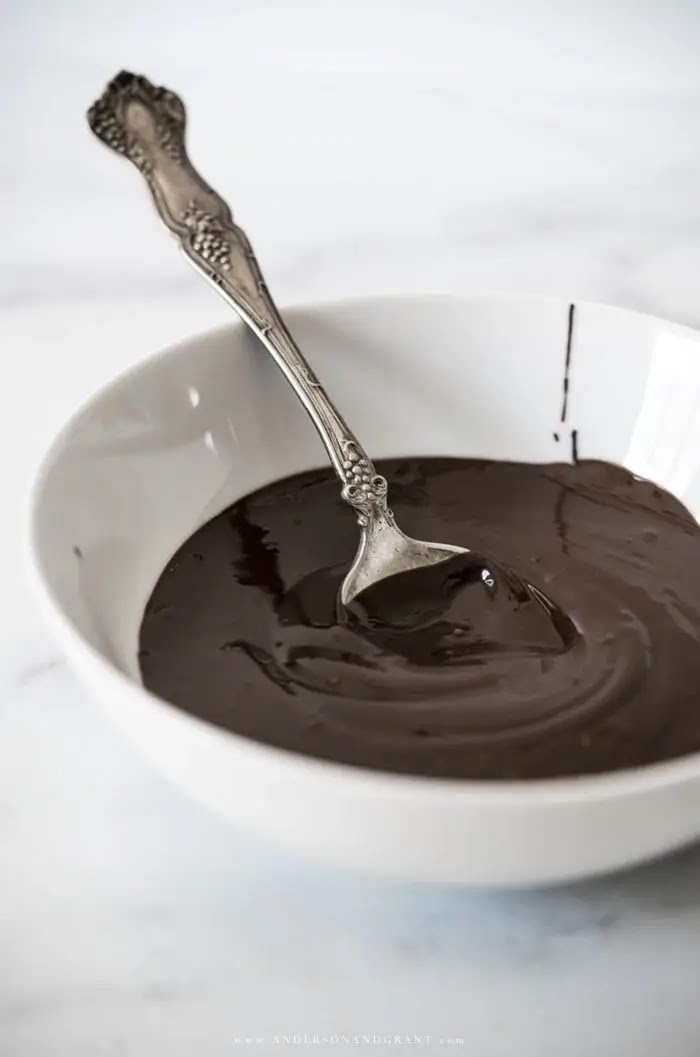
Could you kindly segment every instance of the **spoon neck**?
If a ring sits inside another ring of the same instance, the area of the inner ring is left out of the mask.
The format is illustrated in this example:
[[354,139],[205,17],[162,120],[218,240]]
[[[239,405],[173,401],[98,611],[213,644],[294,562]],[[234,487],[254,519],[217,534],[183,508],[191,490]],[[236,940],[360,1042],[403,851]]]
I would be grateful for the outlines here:
[[364,526],[370,517],[381,517],[386,510],[387,481],[377,471],[371,459],[328,395],[324,387],[304,357],[271,300],[268,325],[260,326],[256,320],[248,321],[270,352],[307,411],[324,445],[331,463],[342,485],[341,497],[356,510],[359,525]]

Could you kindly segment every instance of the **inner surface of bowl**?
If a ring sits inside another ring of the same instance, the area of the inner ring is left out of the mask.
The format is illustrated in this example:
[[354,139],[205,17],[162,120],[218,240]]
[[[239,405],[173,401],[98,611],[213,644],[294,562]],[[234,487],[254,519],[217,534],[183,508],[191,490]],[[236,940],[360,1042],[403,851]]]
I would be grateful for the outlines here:
[[[669,489],[697,516],[700,512],[700,417],[695,414],[700,396],[700,344],[694,332],[641,315],[595,305],[485,296],[478,298],[385,299],[353,302],[288,313],[291,328],[326,386],[373,457],[448,455],[539,462],[585,458],[608,459]],[[233,326],[153,358],[102,391],[65,430],[45,467],[35,510],[34,531],[41,570],[62,610],[86,639],[123,672],[138,680],[137,635],[144,603],[167,559],[192,531],[241,496],[273,480],[323,463],[324,454],[317,436],[276,366],[242,328]]]

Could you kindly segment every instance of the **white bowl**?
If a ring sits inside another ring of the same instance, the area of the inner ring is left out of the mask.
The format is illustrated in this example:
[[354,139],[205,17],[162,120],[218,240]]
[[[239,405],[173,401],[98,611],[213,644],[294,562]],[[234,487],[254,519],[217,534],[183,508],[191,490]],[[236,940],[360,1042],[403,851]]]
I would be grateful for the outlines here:
[[[324,463],[321,445],[295,398],[269,357],[236,325],[168,349],[109,384],[72,418],[50,448],[32,491],[28,529],[30,568],[38,597],[67,655],[101,706],[153,764],[196,799],[235,821],[286,844],[341,864],[410,879],[506,885],[552,882],[621,867],[684,844],[700,835],[700,754],[640,769],[569,779],[507,783],[442,780],[385,774],[306,758],[220,730],[154,697],[140,685],[136,642],[143,606],[166,560],[191,532],[239,497],[273,480]],[[459,455],[535,461],[569,459],[572,430],[577,430],[579,456],[610,459],[660,483],[700,515],[700,335],[686,328],[628,311],[586,303],[575,307],[566,423],[561,418],[570,304],[545,298],[490,296],[381,298],[290,310],[290,326],[372,455]]]

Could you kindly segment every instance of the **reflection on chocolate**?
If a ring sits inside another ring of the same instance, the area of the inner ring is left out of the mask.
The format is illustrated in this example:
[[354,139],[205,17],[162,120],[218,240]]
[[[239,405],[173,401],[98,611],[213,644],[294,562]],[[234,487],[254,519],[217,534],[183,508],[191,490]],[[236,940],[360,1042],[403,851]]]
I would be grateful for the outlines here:
[[[141,630],[141,668],[145,685],[180,708],[250,738],[316,757],[395,772],[472,779],[540,778],[606,771],[679,756],[700,749],[700,528],[680,503],[659,488],[607,463],[532,465],[472,460],[421,458],[386,461],[379,470],[391,481],[391,504],[404,531],[417,538],[440,539],[472,548],[471,555],[377,585],[346,613],[338,610],[337,591],[357,545],[357,528],[330,470],[313,471],[273,484],[239,502],[197,531],[166,567],[148,603]],[[492,569],[493,589],[484,572]]]

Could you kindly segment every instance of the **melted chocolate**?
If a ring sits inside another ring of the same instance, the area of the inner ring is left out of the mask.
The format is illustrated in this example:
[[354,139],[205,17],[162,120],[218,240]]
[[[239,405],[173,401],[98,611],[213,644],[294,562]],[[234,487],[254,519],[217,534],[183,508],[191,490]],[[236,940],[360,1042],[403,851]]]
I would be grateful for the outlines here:
[[[675,757],[700,749],[700,528],[683,506],[666,492],[607,463],[532,465],[471,460],[426,458],[391,460],[379,468],[391,484],[391,503],[401,527],[413,537],[463,544],[476,553],[441,566],[378,584],[349,613],[338,610],[337,590],[357,546],[357,527],[330,470],[312,471],[271,485],[240,501],[198,530],[171,560],[152,593],[141,628],[141,669],[145,685],[173,704],[240,735],[309,755],[394,772],[471,779],[529,779],[608,771]],[[483,575],[485,566],[494,570],[490,594]]]

